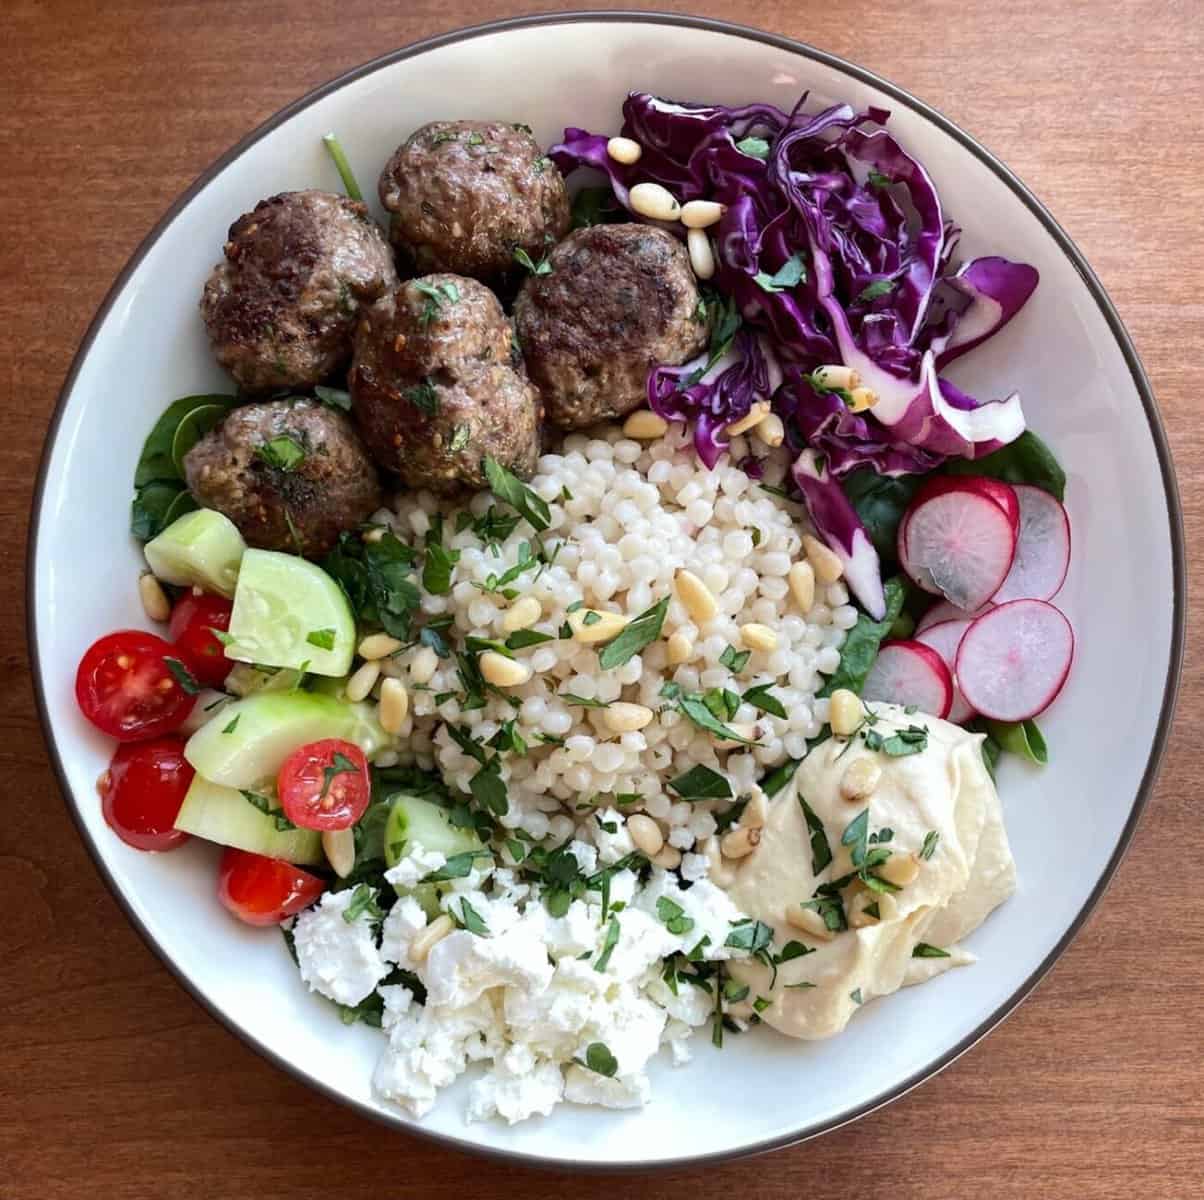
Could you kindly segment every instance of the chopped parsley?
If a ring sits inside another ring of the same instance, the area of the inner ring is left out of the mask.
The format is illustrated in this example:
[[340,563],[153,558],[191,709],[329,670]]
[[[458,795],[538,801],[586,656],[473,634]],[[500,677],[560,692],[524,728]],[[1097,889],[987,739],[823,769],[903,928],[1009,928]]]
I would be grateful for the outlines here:
[[469,424],[457,424],[454,428],[448,446],[450,452],[455,453],[465,448],[468,444],[471,432]]
[[731,799],[733,794],[730,784],[725,777],[707,766],[697,764],[686,772],[671,780],[668,786],[685,800],[691,801],[717,799]]
[[773,798],[789,784],[801,763],[802,759],[789,759],[762,778],[760,785],[765,794],[769,798]]
[[601,973],[606,970],[613,952],[619,941],[620,931],[618,916],[611,915],[600,955],[594,964],[594,970]]
[[912,956],[916,958],[947,958],[952,957],[948,951],[925,942],[920,942],[914,947]]
[[670,598],[666,597],[639,615],[626,626],[619,635],[607,644],[599,654],[599,664],[602,669],[609,670],[623,665],[647,646],[660,637]]
[[936,850],[940,840],[940,834],[934,830],[930,830],[926,834],[921,848],[919,852],[919,857],[926,861],[931,860]]
[[374,920],[382,920],[385,914],[377,902],[377,891],[366,883],[360,883],[355,888],[349,902],[342,915],[345,922],[352,925],[359,917],[366,914]]
[[345,774],[359,774],[361,769],[358,764],[340,752],[335,751],[331,764],[325,767],[322,774],[322,784],[318,799],[322,800],[326,798],[336,777]]
[[757,745],[756,740],[746,738],[732,730],[727,724],[717,718],[708,705],[704,696],[696,694],[682,694],[677,697],[677,707],[688,719],[701,728],[725,740],[747,745]]
[[461,295],[458,286],[450,281],[433,284],[421,279],[411,280],[411,286],[425,298],[424,306],[419,318],[421,324],[426,325],[436,318],[445,304],[449,306],[459,302]]
[[816,876],[832,862],[832,854],[823,823],[800,793],[798,799],[809,831],[812,857],[812,873]]
[[544,643],[555,639],[553,635],[532,629],[522,629],[510,634],[506,639],[505,645],[511,650],[517,650]]
[[422,578],[423,586],[428,593],[434,595],[444,595],[451,591],[451,577],[455,565],[459,562],[461,554],[460,550],[449,550],[437,543],[427,545],[425,553]]
[[614,1077],[618,1069],[617,1059],[605,1044],[600,1042],[593,1042],[587,1047],[585,1059],[581,1064],[593,1072],[608,1078]]
[[290,831],[297,828],[294,823],[280,812],[272,807],[271,801],[267,797],[257,793],[240,789],[240,793],[246,801],[261,812],[273,819],[275,829],[280,832]]
[[483,461],[484,472],[490,489],[497,498],[508,504],[522,515],[538,532],[549,528],[551,518],[547,502],[519,480],[516,476],[491,457],[485,457]]
[[164,656],[163,661],[176,682],[186,694],[193,696],[197,695],[201,689],[199,684],[187,667],[180,659],[170,656]]
[[754,278],[754,282],[766,292],[775,293],[785,291],[807,280],[807,273],[800,254],[795,253],[772,275],[759,271]]
[[854,1004],[859,1005],[863,1004],[862,992],[860,988],[851,991],[849,995]]
[[478,936],[485,937],[489,936],[488,926],[479,913],[470,903],[467,898],[461,898],[459,912],[453,907],[450,911],[453,918],[467,931]]
[[744,154],[763,160],[767,159],[770,149],[770,143],[765,139],[757,137],[745,137],[736,143],[736,148]]
[[657,899],[656,909],[657,917],[666,927],[670,933],[680,936],[689,933],[695,926],[694,920],[686,915],[682,906],[667,896],[662,896]]
[[430,872],[421,879],[421,883],[436,883],[455,879],[466,878],[472,872],[474,863],[477,858],[489,858],[488,853],[483,851],[468,851],[454,855],[447,859],[443,866]]
[[315,397],[326,406],[340,411],[347,412],[351,411],[351,400],[350,393],[345,390],[317,384],[314,388]]
[[241,712],[232,719],[222,730],[222,734],[232,734],[236,729],[241,718]]
[[324,628],[310,631],[306,637],[306,642],[322,650],[329,651],[333,650],[337,632],[332,628]]
[[553,270],[552,264],[546,255],[537,263],[533,261],[530,255],[524,248],[516,246],[513,252],[513,259],[533,276],[545,276],[551,274]]
[[557,693],[557,696],[571,706],[578,706],[593,709],[603,709],[609,706],[609,702],[602,701],[595,698],[582,697],[571,693]]
[[737,651],[735,647],[729,644],[720,656],[719,660],[720,664],[735,673],[739,673],[747,663],[751,655],[751,651]]
[[875,729],[866,729],[862,734],[867,749],[885,754],[891,757],[903,757],[920,753],[926,749],[928,744],[928,730],[923,726],[914,725],[885,737]]
[[861,291],[856,298],[856,302],[869,302],[889,294],[893,291],[896,285],[894,280],[880,279],[872,282]]
[[787,718],[786,710],[780,700],[770,692],[771,684],[764,684],[751,688],[744,693],[742,699],[757,709],[770,715],[783,719]]
[[437,414],[440,406],[438,396],[429,378],[424,378],[420,383],[404,390],[402,394],[410,403],[423,412],[432,416]]

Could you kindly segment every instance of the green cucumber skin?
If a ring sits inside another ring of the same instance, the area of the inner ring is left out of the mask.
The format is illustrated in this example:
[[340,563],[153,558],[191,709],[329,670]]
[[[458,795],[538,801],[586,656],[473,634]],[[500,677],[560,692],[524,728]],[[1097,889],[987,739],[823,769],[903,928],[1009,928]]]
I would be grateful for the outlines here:
[[[239,661],[307,671],[312,674],[337,678],[348,674],[356,647],[356,624],[349,603],[336,582],[317,565],[295,555],[250,548],[243,556],[228,631],[232,641],[226,645],[226,656]],[[330,649],[308,640],[310,635],[330,637]]]
[[151,569],[160,580],[179,586],[197,586],[228,598],[234,595],[240,566],[246,547],[240,532],[234,524],[222,514],[210,509],[197,509],[180,516],[144,547],[144,554]]
[[185,747],[185,757],[200,775],[212,782],[233,788],[251,789],[275,777],[290,754],[306,744],[334,737],[356,743],[368,758],[378,752],[388,740],[377,719],[372,706],[341,701],[332,696],[300,692],[262,692],[225,706],[220,714],[192,735]]
[[[400,792],[392,800],[392,806],[384,829],[384,853],[387,866],[393,867],[405,853],[412,840],[427,850],[440,852],[446,857],[483,849],[483,845],[474,831],[451,826],[446,810],[428,800]],[[431,920],[441,912],[439,901],[441,884],[425,883],[411,889],[395,884],[394,889],[399,896],[413,895]]]
[[306,829],[277,830],[274,818],[254,807],[238,790],[213,783],[198,775],[193,780],[176,819],[175,827],[194,836],[223,845],[300,865],[317,865],[324,861],[320,832]]

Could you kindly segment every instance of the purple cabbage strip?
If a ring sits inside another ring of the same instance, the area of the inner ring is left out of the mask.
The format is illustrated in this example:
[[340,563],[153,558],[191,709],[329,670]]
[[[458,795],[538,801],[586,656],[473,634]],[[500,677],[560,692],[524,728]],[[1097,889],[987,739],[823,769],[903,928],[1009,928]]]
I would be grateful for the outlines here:
[[877,621],[885,615],[886,607],[878,554],[839,482],[831,475],[814,450],[804,450],[797,458],[792,469],[792,477],[802,493],[811,519],[825,542],[841,560],[846,581],[866,610]]

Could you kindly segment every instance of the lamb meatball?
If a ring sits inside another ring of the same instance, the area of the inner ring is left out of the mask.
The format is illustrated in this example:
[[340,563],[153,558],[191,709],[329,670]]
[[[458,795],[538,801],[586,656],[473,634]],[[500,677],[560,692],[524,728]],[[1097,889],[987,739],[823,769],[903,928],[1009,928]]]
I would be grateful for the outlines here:
[[404,283],[368,310],[357,332],[353,364],[349,377],[354,414],[368,448],[381,466],[399,475],[406,485],[444,493],[485,486],[481,462],[488,455],[524,478],[533,472],[539,451],[541,413],[537,392],[528,380],[514,347],[511,328],[496,297],[480,283],[462,276],[439,274]]
[[341,532],[354,529],[381,505],[381,490],[377,472],[347,415],[310,400],[279,400],[238,407],[189,451],[183,460],[188,486],[199,503],[224,513],[240,530],[249,546],[319,557],[333,548]]
[[450,271],[500,285],[520,275],[513,256],[516,247],[525,250],[536,262],[569,228],[570,212],[566,186],[560,171],[544,154],[526,126],[496,122],[444,121],[424,125],[399,147],[383,171],[379,184],[380,201],[392,215],[390,236],[404,265],[407,261],[416,273]]
[[214,353],[245,391],[258,394],[319,384],[348,362],[359,309],[396,285],[397,277],[391,249],[364,204],[330,193],[315,190],[283,193],[265,200],[230,226],[224,261],[216,266],[205,286],[200,306]]
[[595,225],[574,231],[550,253],[551,273],[528,277],[515,303],[516,328],[529,373],[540,390],[550,422],[567,430],[622,416],[646,403],[647,371],[657,364],[679,365],[702,350],[708,331],[698,318],[700,294],[682,243],[660,228],[638,224]]

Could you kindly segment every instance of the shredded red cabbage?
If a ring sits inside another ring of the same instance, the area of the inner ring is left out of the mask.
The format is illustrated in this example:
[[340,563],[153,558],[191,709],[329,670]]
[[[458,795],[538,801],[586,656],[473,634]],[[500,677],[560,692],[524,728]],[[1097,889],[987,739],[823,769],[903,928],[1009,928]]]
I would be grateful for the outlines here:
[[[982,403],[938,377],[939,370],[1002,328],[1024,304],[1039,282],[1035,268],[992,256],[953,266],[959,230],[944,215],[936,188],[924,168],[883,129],[888,112],[840,105],[805,114],[801,103],[789,114],[769,104],[734,107],[676,103],[634,92],[624,102],[622,132],[644,148],[638,164],[619,165],[606,152],[608,136],[571,128],[549,154],[564,173],[586,166],[604,172],[619,203],[629,209],[629,188],[639,181],[659,181],[680,200],[718,200],[727,210],[712,231],[717,266],[714,285],[743,321],[700,359],[682,366],[655,367],[648,379],[649,405],[669,421],[694,421],[694,441],[701,459],[713,468],[727,447],[722,431],[760,400],[771,399],[801,457],[792,473],[819,531],[846,563],[851,586],[871,614],[884,612],[877,558],[850,505],[837,503],[838,479],[864,465],[888,476],[930,471],[949,457],[978,458],[1016,438],[1025,428],[1018,395]],[[825,363],[852,366],[878,398],[870,411],[851,412],[847,393],[818,387],[811,374]]]

